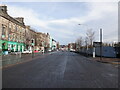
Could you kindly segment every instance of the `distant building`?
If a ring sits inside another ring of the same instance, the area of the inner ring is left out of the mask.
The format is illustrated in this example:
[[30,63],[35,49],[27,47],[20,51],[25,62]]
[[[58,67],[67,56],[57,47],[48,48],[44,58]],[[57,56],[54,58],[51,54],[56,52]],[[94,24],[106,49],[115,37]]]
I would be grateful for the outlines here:
[[60,47],[59,42],[58,41],[56,47],[59,51]]
[[71,51],[75,51],[76,49],[76,43],[69,43],[68,46],[68,50]]
[[52,40],[52,50],[56,50],[57,48],[57,43],[53,38]]
[[59,50],[66,51],[68,51],[68,45],[59,45]]

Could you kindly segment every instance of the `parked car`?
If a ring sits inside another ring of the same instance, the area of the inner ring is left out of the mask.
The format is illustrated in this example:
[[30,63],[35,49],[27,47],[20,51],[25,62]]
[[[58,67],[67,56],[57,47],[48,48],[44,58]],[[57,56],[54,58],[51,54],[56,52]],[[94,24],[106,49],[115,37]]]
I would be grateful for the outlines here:
[[70,52],[75,52],[75,49],[70,49]]
[[38,53],[40,51],[36,50],[35,49],[34,53]]
[[53,50],[48,50],[50,52]]
[[29,54],[33,52],[29,50],[26,50],[21,53],[24,53]]

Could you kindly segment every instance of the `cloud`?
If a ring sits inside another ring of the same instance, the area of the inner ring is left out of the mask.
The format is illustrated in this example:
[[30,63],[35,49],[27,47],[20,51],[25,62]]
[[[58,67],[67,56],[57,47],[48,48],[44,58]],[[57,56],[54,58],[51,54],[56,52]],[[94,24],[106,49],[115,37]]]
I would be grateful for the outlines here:
[[47,22],[44,21],[39,18],[39,14],[37,13],[33,10],[25,7],[21,7],[17,6],[8,5],[8,13],[13,17],[24,17],[25,23],[30,25],[35,26],[46,27]]
[[[73,31],[78,28],[73,28],[76,27],[80,28],[77,26],[79,23],[84,24],[90,24],[87,26],[91,27],[95,27],[93,28],[95,29],[101,26],[104,27],[105,31],[106,29],[105,33],[108,33],[107,37],[110,37],[109,34],[110,36],[109,32],[106,31],[109,30],[112,32],[117,32],[117,28],[115,28],[117,24],[115,21],[117,17],[114,16],[117,16],[117,3],[100,3],[90,2],[85,4],[88,10],[86,15],[84,15],[80,17],[71,17],[63,19],[57,19],[54,17],[49,17],[48,19],[44,19],[41,17],[44,17],[41,12],[39,13],[38,13],[34,10],[30,8],[25,7],[21,7],[13,5],[8,5],[8,13],[13,17],[21,17],[21,16],[25,18],[25,23],[34,27],[38,27],[37,28],[39,31],[52,33],[53,37],[57,39],[57,37],[59,37],[59,41],[62,41],[63,37],[66,39],[70,38],[73,34],[73,38],[74,37],[73,33],[76,33],[76,37],[78,33]],[[112,23],[113,26],[110,26],[108,25]],[[75,40],[71,38],[71,41]],[[85,31],[80,33],[83,34],[81,33],[85,33]],[[103,24],[103,22],[105,26],[102,26]],[[111,40],[110,38],[108,41]],[[111,22],[115,22],[114,23],[113,23]],[[58,36],[56,35],[59,34]],[[113,37],[116,38],[118,37]],[[45,17],[47,17],[46,15]],[[60,38],[61,36],[61,40]],[[50,19],[51,18],[53,19]],[[105,22],[107,23],[104,23]],[[94,24],[91,24],[92,23]]]

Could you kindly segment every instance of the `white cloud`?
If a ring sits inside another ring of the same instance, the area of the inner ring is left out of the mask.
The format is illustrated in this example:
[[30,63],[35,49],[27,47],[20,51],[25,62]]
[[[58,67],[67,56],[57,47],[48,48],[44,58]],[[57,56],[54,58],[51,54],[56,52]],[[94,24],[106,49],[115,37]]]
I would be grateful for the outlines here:
[[25,7],[21,7],[8,5],[8,13],[13,17],[24,17],[25,21],[25,23],[31,25],[35,26],[46,27],[47,22],[43,21],[44,20],[39,19],[39,14],[37,13],[33,10]]
[[[117,3],[99,3],[91,2],[86,4],[89,11],[87,14],[81,17],[74,17],[63,19],[54,19],[56,18],[52,19],[44,20],[40,17],[40,12],[39,14],[37,13],[33,10],[29,8],[24,7],[20,7],[16,6],[8,5],[8,13],[13,17],[21,17],[21,16],[25,18],[25,23],[29,25],[34,26],[41,27],[39,28],[44,29],[47,33],[47,31],[51,32],[55,32],[53,33],[56,34],[61,33],[61,37],[60,35],[58,36],[63,38],[63,36],[63,35],[67,35],[65,36],[64,36],[65,38],[69,38],[69,35],[73,35],[74,37],[73,32],[74,34],[73,29],[73,27],[76,23],[76,28],[77,26],[77,24],[80,23],[84,24],[89,23],[94,21],[97,24],[96,25],[91,25],[90,27],[94,27],[94,28],[98,27],[96,26],[97,25],[99,26],[100,23],[100,26],[102,22],[104,23],[104,22],[108,20],[109,23],[105,23],[107,25],[103,27],[105,28],[103,29],[108,29],[112,32],[113,32],[113,29],[116,33],[117,32],[115,27],[117,23],[115,23],[114,22],[112,29],[110,25],[109,29],[108,26],[107,24],[109,24],[113,21],[115,22],[114,19],[114,18],[118,18],[116,17],[112,18],[112,16],[117,16],[117,12],[118,6],[117,8]],[[61,28],[54,27],[54,24],[55,25],[60,25]],[[51,23],[53,26],[50,26]],[[105,18],[108,17],[110,18]],[[109,31],[108,34],[109,36]],[[51,18],[53,18],[52,16]],[[100,21],[102,20],[104,21]],[[105,32],[107,32],[106,30]],[[71,40],[72,42],[72,39]]]

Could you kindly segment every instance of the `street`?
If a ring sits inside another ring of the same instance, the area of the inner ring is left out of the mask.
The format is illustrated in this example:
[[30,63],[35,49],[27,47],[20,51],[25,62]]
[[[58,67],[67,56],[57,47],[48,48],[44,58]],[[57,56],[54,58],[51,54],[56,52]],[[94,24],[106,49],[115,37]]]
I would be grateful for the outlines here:
[[42,56],[33,60],[19,64],[3,69],[2,77],[3,81],[2,82],[3,88],[118,88],[118,68],[113,65],[104,63],[97,62],[89,59],[76,53],[72,52],[64,51],[65,52],[60,51],[56,51],[56,52],[49,54],[45,54]]

